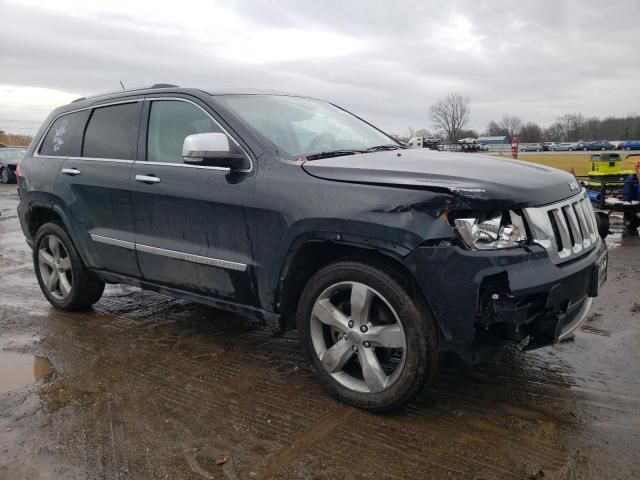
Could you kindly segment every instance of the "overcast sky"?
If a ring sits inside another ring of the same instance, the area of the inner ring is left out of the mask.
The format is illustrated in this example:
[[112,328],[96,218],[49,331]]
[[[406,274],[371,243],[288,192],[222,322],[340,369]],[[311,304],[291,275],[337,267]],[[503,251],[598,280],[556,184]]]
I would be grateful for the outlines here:
[[51,109],[80,96],[118,89],[120,79],[128,88],[162,82],[213,89],[251,88],[280,90],[328,99],[343,106],[392,133],[406,134],[408,126],[431,128],[428,106],[452,90],[470,96],[471,116],[469,127],[482,131],[489,121],[508,113],[546,125],[563,113],[580,112],[588,116],[640,114],[640,0],[477,1],[255,0],[217,2],[213,1],[59,0],[0,0],[0,129],[32,134]]

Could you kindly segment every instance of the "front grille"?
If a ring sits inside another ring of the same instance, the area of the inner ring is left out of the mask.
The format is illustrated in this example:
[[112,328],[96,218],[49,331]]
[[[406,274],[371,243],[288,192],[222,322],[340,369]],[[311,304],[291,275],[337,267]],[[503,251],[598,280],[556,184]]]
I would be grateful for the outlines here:
[[565,262],[582,255],[596,246],[599,238],[596,218],[590,201],[584,189],[580,194],[563,201],[548,206],[528,208],[524,209],[524,214],[532,234],[533,241],[546,249],[552,261],[557,264]]

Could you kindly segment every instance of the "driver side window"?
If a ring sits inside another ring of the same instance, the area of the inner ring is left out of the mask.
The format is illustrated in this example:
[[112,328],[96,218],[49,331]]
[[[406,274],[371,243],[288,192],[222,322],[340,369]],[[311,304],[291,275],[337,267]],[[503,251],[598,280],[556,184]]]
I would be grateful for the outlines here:
[[157,100],[152,102],[149,117],[147,143],[147,161],[170,163],[183,163],[182,150],[184,140],[187,136],[198,133],[223,132],[205,112],[193,104],[176,100]]

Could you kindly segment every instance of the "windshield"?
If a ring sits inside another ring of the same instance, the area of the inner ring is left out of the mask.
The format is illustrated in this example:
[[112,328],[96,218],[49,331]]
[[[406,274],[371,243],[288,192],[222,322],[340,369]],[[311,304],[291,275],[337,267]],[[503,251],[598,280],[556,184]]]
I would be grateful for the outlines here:
[[224,95],[216,99],[275,145],[279,151],[293,158],[334,151],[361,151],[385,145],[398,145],[393,139],[351,114],[323,101],[297,97],[269,95]]

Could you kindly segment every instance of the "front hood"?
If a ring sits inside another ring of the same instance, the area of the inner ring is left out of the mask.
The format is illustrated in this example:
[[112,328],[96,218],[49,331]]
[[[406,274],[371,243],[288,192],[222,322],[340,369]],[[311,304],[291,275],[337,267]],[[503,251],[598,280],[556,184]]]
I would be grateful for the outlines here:
[[307,173],[318,178],[336,181],[380,185],[399,186],[444,192],[481,203],[499,203],[515,208],[548,204],[567,198],[577,193],[577,184],[573,175],[553,168],[527,162],[500,158],[483,154],[444,152],[421,149],[400,150],[375,152],[323,159],[305,162],[302,167]]

